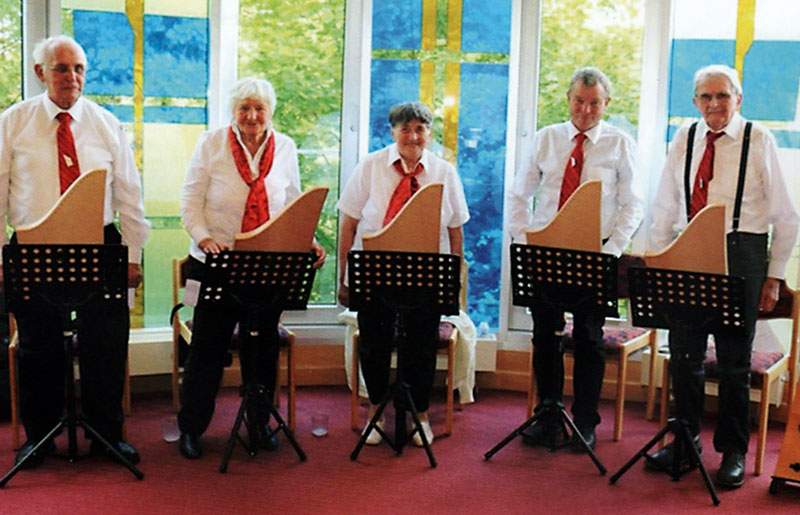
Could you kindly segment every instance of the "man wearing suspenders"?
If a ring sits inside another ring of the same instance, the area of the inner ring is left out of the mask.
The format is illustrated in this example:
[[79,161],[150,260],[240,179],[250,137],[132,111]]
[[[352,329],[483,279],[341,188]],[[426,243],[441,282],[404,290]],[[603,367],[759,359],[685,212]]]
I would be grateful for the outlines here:
[[[780,280],[785,278],[787,263],[796,240],[800,219],[789,197],[787,185],[777,156],[774,138],[764,126],[744,120],[737,112],[742,100],[742,91],[737,71],[726,66],[712,65],[698,70],[694,77],[694,103],[704,119],[679,129],[670,147],[652,211],[653,224],[650,236],[650,250],[662,250],[685,228],[689,220],[706,205],[722,203],[726,206],[726,238],[729,275],[745,277],[745,335],[735,337],[715,335],[717,358],[721,371],[718,418],[714,438],[714,449],[724,455],[715,480],[719,486],[738,487],[743,483],[749,435],[749,376],[752,345],[758,313],[772,311],[778,298]],[[704,362],[708,333],[689,330],[682,338],[674,331],[669,331],[670,365],[677,418],[686,420],[699,450],[700,419],[704,401]],[[659,464],[670,467],[674,458],[674,450],[671,444],[652,455]]]

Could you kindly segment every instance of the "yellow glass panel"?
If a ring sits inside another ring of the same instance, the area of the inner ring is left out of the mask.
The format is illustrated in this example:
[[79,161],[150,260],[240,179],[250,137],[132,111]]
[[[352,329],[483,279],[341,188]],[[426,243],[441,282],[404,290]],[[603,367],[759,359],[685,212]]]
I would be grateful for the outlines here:
[[178,16],[193,17],[208,17],[208,0],[147,0],[145,3],[145,14],[152,15]]
[[144,128],[144,166],[143,179],[145,195],[145,212],[147,216],[173,216],[179,214],[179,200],[187,165],[200,135],[206,128],[202,125],[189,125],[158,123],[145,123]]

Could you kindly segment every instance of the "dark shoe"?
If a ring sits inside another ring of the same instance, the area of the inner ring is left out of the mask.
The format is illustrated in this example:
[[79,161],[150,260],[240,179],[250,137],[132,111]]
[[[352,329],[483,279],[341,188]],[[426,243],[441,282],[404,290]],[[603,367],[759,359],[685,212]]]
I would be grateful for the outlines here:
[[181,454],[188,459],[196,459],[201,457],[202,453],[199,438],[188,433],[181,433],[179,448]]
[[[43,444],[37,451],[25,461],[21,468],[26,469],[31,469],[39,466],[43,463],[46,456],[55,452],[56,448],[54,441],[51,439]],[[31,454],[37,442],[32,442],[28,441],[19,450],[15,458],[15,465],[19,463]]]
[[522,440],[526,445],[555,447],[560,445],[559,438],[563,433],[558,426],[549,421],[539,420],[521,432]]
[[[650,455],[646,456],[645,467],[650,470],[670,472],[672,470],[674,459],[674,441],[658,451]],[[679,468],[684,468],[690,464],[690,460],[688,452],[681,452]],[[698,453],[702,454],[702,445],[699,436],[695,436],[693,441]]]
[[[596,444],[596,435],[594,427],[589,428],[578,429],[589,448],[593,450]],[[570,441],[569,448],[570,452],[581,453],[587,452],[583,444],[578,433],[573,433]]]
[[278,446],[277,427],[275,431],[271,430],[268,424],[259,424],[257,427],[257,434],[258,444],[260,448],[271,451],[277,450]]
[[[113,447],[126,459],[132,464],[136,464],[140,462],[140,457],[136,449],[130,444],[122,440],[115,442],[110,442]],[[105,454],[106,457],[114,461],[119,461],[118,457],[112,451],[108,449],[98,440],[92,440],[90,447],[90,451],[94,454]]]
[[722,461],[716,477],[716,485],[731,488],[737,488],[743,485],[745,473],[745,454],[732,452],[730,453],[723,453]]

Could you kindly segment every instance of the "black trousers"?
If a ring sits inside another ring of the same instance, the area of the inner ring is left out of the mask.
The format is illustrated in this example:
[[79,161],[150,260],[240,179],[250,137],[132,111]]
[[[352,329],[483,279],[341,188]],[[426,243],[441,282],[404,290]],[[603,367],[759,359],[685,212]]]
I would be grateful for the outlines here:
[[[604,313],[599,310],[574,310],[572,337],[575,345],[573,374],[574,400],[571,409],[574,421],[579,428],[593,428],[600,423],[598,408],[605,366],[605,353],[602,328],[605,322]],[[533,327],[533,368],[537,384],[537,390],[540,403],[547,400],[554,401],[561,401],[564,381],[563,349],[560,333],[565,327],[564,311],[549,304],[541,303],[532,307]]]
[[[215,401],[236,324],[243,321],[245,309],[227,296],[225,301],[211,306],[200,304],[195,308],[193,320],[192,338],[185,366],[180,395],[181,407],[178,416],[180,432],[200,436],[205,432],[213,416]],[[276,380],[279,345],[278,324],[282,310],[265,308],[258,313],[256,324],[257,338],[248,345],[245,341],[246,335],[239,333],[240,351],[239,355],[243,384],[254,383],[264,386],[268,397],[272,399]],[[269,415],[264,402],[257,405],[257,423],[267,424]]]
[[[727,243],[729,274],[745,278],[745,335],[736,337],[715,334],[716,352],[721,374],[718,399],[719,413],[714,438],[714,448],[719,452],[747,452],[749,437],[749,400],[750,362],[761,290],[766,276],[767,262],[767,234],[730,233]],[[708,336],[708,332],[694,331],[683,328],[670,330],[669,335],[670,356],[669,369],[672,378],[677,417],[687,421],[693,434],[700,434],[700,419],[704,404],[704,362]]]
[[[126,300],[108,301],[96,297],[77,310],[77,327],[82,409],[90,425],[109,441],[120,441],[123,417],[122,404],[128,348],[129,322],[129,311]],[[65,368],[64,341],[59,310],[43,302],[37,302],[15,312],[19,333],[19,358],[20,404],[21,416],[28,440],[40,440],[56,424],[62,415],[65,384]],[[114,225],[105,228],[105,242],[109,244],[121,244],[121,238]]]
[[[399,376],[409,385],[412,399],[417,410],[422,413],[428,410],[430,394],[434,380],[440,317],[438,313],[433,313],[423,310],[418,310],[405,316],[405,338],[398,342],[398,370]],[[388,392],[392,351],[395,338],[395,318],[393,310],[383,307],[366,307],[358,311],[359,339],[358,352],[362,370],[371,404],[379,404]]]

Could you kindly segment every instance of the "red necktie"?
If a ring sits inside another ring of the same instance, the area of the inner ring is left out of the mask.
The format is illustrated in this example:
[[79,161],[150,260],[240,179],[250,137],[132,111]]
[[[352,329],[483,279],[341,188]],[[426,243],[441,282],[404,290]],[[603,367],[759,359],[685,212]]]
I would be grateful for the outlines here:
[[715,141],[725,133],[723,132],[708,132],[706,135],[706,147],[697,171],[690,203],[689,219],[693,218],[695,214],[706,206],[707,200],[709,183],[713,178],[713,166],[715,151]]
[[63,194],[69,187],[80,175],[80,169],[70,124],[72,118],[70,114],[66,112],[62,112],[57,115],[59,123],[56,134],[57,138],[59,174],[60,182],[60,193]]
[[395,189],[390,200],[383,222],[383,226],[386,226],[397,214],[411,197],[419,190],[420,186],[416,176],[420,174],[423,170],[422,164],[418,163],[412,172],[406,173],[399,159],[393,163],[393,167],[402,177],[402,179]]
[[270,135],[258,167],[259,175],[253,180],[249,163],[232,127],[229,127],[229,142],[238,173],[250,189],[246,202],[241,227],[241,232],[247,232],[256,228],[269,220],[269,204],[265,184],[265,178],[271,169],[274,157],[275,146],[274,141],[274,133]]
[[585,133],[577,133],[575,136],[576,143],[569,159],[566,165],[560,193],[558,208],[560,210],[563,205],[579,185],[583,163],[583,143],[586,137]]

